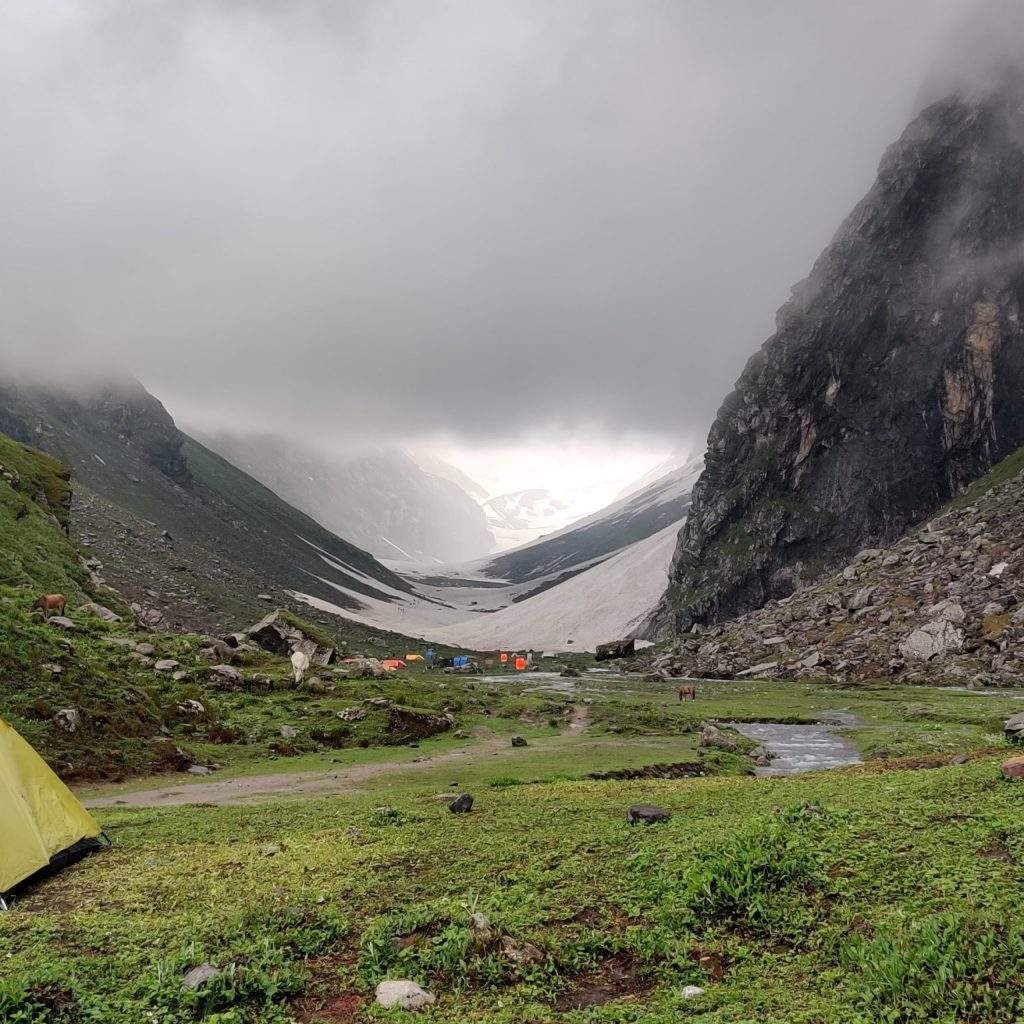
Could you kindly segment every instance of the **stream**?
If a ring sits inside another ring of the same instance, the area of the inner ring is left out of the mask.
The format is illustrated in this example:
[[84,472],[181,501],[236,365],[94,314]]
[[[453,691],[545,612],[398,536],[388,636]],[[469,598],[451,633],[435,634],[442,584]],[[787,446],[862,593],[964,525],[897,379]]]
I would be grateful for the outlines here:
[[758,776],[780,776],[841,767],[862,762],[862,758],[854,745],[836,730],[836,726],[848,726],[853,724],[853,716],[838,712],[828,712],[826,722],[810,724],[750,723],[725,723],[742,735],[761,744],[772,756],[771,765],[755,769]]

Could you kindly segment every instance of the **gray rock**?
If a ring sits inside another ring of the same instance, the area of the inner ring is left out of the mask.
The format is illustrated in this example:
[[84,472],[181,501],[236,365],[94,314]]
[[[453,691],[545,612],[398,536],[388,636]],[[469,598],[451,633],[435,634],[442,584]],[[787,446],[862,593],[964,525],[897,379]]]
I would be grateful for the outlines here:
[[75,734],[81,725],[81,716],[79,711],[72,707],[58,709],[54,715],[54,721],[57,726],[69,734]]
[[99,618],[104,621],[111,622],[121,621],[121,617],[106,607],[94,602],[87,602],[79,607],[79,611],[92,616]]
[[69,618],[65,616],[52,616],[46,620],[48,624],[69,632],[75,631],[76,627],[73,621]]
[[857,610],[865,608],[870,604],[876,590],[876,586],[865,586],[856,591],[850,601],[849,606],[850,610]]
[[1015,741],[1024,740],[1024,712],[1020,712],[1012,716],[1004,722],[1004,733],[1007,739]]
[[471,794],[466,793],[459,796],[452,801],[448,806],[449,811],[453,813],[468,813],[472,810],[474,799]]
[[528,746],[526,739],[522,736],[518,734],[514,734],[511,738],[511,746],[516,747],[524,747]]
[[407,1011],[415,1011],[431,1005],[436,1001],[435,996],[425,990],[416,983],[406,979],[395,979],[380,982],[377,986],[375,992],[375,1000],[378,1005],[385,1008],[395,1008]]
[[153,656],[156,652],[154,645],[148,642],[134,643],[134,651],[139,654],[146,656]]
[[180,663],[173,659],[161,659],[155,663],[154,668],[156,671],[163,672],[172,672],[176,670],[180,667]]
[[279,733],[283,738],[288,739],[295,738],[298,734],[298,730],[294,727],[290,725],[281,725],[279,728]]
[[714,725],[709,723],[703,726],[700,733],[700,747],[715,748],[727,751],[734,751],[738,748],[736,740],[728,734]]
[[636,804],[629,807],[627,813],[627,820],[631,826],[639,823],[647,825],[669,821],[671,816],[668,811],[656,805],[650,804]]
[[944,654],[961,650],[964,642],[964,632],[948,620],[938,619],[912,632],[900,645],[900,652],[906,659],[926,661]]
[[213,771],[210,767],[202,765],[191,765],[187,770],[188,774],[199,775],[207,775]]
[[215,966],[209,963],[203,963],[187,972],[182,981],[182,985],[185,989],[194,991],[218,976],[220,972]]
[[237,669],[231,666],[221,664],[213,667],[212,671],[213,675],[222,681],[233,684],[241,684],[244,680],[242,673]]
[[205,707],[200,701],[192,698],[188,698],[181,701],[177,704],[177,709],[179,713],[187,715],[201,715],[205,713]]

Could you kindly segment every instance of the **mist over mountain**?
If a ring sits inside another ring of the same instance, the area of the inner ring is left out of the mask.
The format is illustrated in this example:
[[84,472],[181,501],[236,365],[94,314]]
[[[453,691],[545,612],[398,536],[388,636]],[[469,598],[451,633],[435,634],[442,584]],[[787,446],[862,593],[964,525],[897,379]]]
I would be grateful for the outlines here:
[[[198,435],[211,447],[328,528],[382,559],[414,563],[467,561],[489,553],[495,543],[480,505],[455,480],[464,479],[471,488],[474,484],[454,467],[445,467],[445,475],[426,471],[417,459],[401,450],[379,450],[357,457],[334,457],[283,437],[224,433]],[[434,459],[432,465],[439,469],[442,461]]]

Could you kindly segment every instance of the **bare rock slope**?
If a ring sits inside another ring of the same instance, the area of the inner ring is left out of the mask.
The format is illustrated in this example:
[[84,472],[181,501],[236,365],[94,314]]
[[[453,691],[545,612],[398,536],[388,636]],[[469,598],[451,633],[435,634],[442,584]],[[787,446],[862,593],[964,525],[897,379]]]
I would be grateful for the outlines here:
[[714,678],[751,677],[789,679],[832,677],[841,680],[893,679],[977,686],[1019,686],[1024,680],[1024,448],[1007,459],[923,527],[888,547],[860,550],[840,572],[727,623],[693,627],[675,642],[672,651],[655,656],[652,668],[665,674]]

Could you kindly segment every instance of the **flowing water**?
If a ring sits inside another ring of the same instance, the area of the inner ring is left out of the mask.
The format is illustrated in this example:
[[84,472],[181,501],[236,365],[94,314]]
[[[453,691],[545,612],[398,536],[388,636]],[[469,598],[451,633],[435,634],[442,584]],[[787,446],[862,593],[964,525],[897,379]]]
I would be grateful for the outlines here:
[[860,763],[862,759],[855,746],[836,730],[836,725],[852,725],[852,716],[846,717],[846,713],[829,712],[826,722],[811,724],[751,723],[727,723],[739,733],[761,744],[772,756],[770,766],[756,769],[756,774],[762,776],[779,776],[840,767]]

